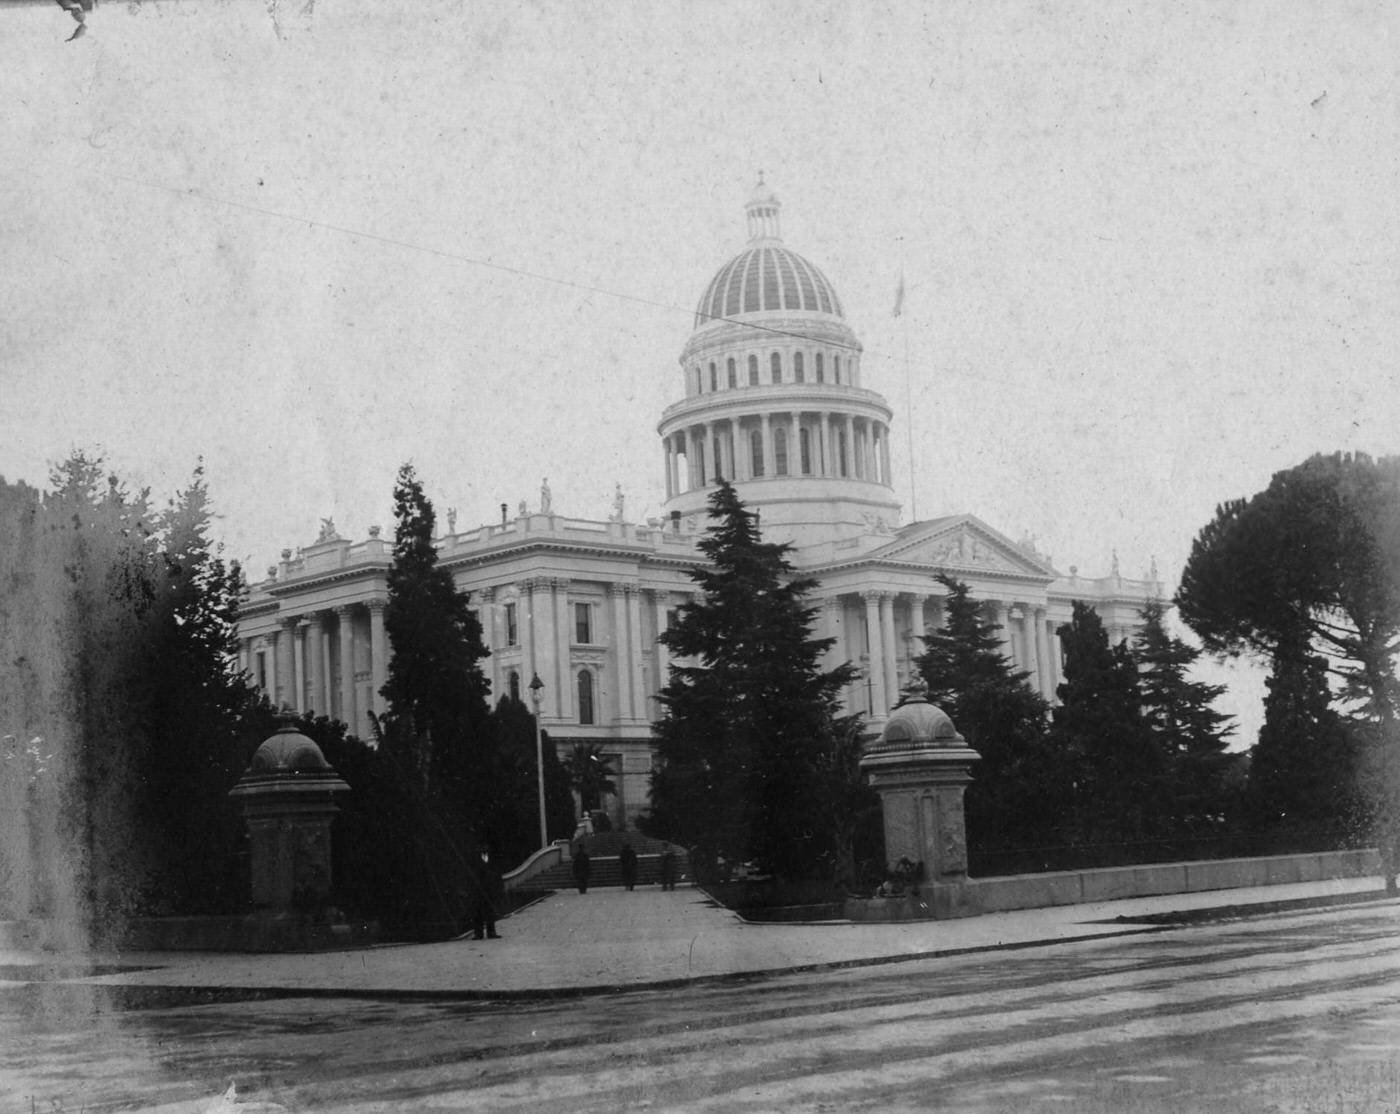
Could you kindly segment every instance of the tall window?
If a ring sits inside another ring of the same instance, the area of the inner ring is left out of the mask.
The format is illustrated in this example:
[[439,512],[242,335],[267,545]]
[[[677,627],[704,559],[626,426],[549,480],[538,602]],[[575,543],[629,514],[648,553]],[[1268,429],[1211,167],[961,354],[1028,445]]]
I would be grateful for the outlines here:
[[841,363],[840,356],[838,355],[833,357],[834,382],[838,384],[841,382]]
[[756,479],[765,476],[764,465],[764,449],[761,431],[756,429],[750,433],[750,449],[752,469],[752,474]]
[[773,352],[770,357],[771,377],[772,384],[781,384],[782,378],[781,355],[777,352]]
[[804,363],[803,353],[797,351],[794,355],[793,365],[794,367],[794,382],[801,383],[805,382]]
[[710,392],[718,391],[717,369],[714,362],[709,363]]
[[506,646],[518,646],[517,604],[513,602],[505,603]]
[[508,689],[511,699],[515,701],[520,701],[521,697],[520,674],[515,671],[511,671],[508,677]]
[[759,386],[759,365],[757,355],[750,354],[748,357],[748,364],[749,386]]
[[782,476],[788,475],[788,434],[786,429],[780,427],[774,431],[775,445],[775,470],[777,475]]
[[801,474],[806,475],[812,475],[812,468],[810,442],[810,431],[804,428],[799,431]]
[[815,370],[816,382],[820,383],[824,383],[824,365],[823,354],[819,352],[815,354]]
[[592,605],[588,603],[574,603],[575,621],[575,642],[579,644],[589,644],[593,643],[591,624]]
[[727,361],[727,377],[728,387],[732,389],[737,387],[737,377],[736,362],[734,358],[730,357]]
[[596,721],[595,714],[593,677],[590,671],[585,669],[580,671],[577,678],[578,707],[579,723],[583,725],[593,725]]
[[702,392],[702,382],[701,371],[699,367],[695,365],[692,369],[693,390],[696,395]]

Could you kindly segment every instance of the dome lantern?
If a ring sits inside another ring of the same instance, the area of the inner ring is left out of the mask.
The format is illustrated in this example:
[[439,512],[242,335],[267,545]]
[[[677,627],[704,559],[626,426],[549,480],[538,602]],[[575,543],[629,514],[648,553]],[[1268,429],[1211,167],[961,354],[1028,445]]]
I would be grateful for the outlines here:
[[781,242],[779,219],[780,204],[776,196],[763,180],[763,172],[759,171],[759,179],[745,207],[748,222],[749,244],[776,244]]

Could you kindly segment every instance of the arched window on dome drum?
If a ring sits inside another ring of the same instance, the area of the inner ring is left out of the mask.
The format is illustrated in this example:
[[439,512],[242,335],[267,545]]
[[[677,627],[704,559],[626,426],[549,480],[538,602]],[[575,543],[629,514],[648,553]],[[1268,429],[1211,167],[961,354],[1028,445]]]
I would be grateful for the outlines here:
[[815,354],[815,370],[816,382],[820,383],[824,383],[824,365],[823,354],[819,352]]
[[710,390],[713,392],[718,390],[717,368],[713,361],[709,365]]
[[583,725],[593,725],[596,721],[594,703],[594,689],[592,673],[586,669],[579,672],[577,678],[578,709],[579,723]]
[[771,373],[771,380],[773,384],[780,384],[782,380],[781,357],[779,352],[773,352],[770,359]]
[[761,478],[765,476],[764,465],[764,449],[761,430],[751,430],[750,439],[751,475],[755,478]]
[[693,394],[698,394],[702,392],[702,380],[701,371],[698,365],[692,367]]
[[794,354],[794,381],[798,383],[805,383],[804,362],[803,352],[798,352]]
[[779,427],[774,432],[775,470],[777,476],[785,476],[789,474],[788,465],[788,437],[786,429]]
[[799,432],[801,475],[812,475],[810,441],[810,434],[808,429],[802,428]]
[[728,387],[732,389],[737,387],[737,379],[736,362],[734,358],[730,357],[727,361],[727,379]]
[[759,367],[757,355],[750,354],[748,357],[749,386],[759,386]]
[[834,382],[840,385],[841,379],[841,364],[840,355],[833,356],[833,368]]

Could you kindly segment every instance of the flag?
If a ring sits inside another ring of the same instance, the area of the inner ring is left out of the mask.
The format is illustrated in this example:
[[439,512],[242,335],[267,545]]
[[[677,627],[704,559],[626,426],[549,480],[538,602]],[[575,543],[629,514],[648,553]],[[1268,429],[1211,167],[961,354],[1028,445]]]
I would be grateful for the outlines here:
[[901,273],[896,291],[894,307],[891,315],[896,318],[902,316],[905,291],[904,275]]

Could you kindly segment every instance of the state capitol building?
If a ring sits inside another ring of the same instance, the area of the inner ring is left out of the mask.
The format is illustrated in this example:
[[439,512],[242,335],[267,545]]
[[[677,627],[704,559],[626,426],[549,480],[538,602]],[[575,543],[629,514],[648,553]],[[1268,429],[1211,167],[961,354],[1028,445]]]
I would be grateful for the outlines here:
[[[891,406],[863,383],[860,343],[827,276],[780,240],[779,201],[761,180],[745,208],[749,243],[707,282],[679,360],[682,396],[663,411],[658,422],[666,500],[661,518],[628,522],[620,496],[609,521],[578,520],[556,512],[546,486],[536,508],[457,534],[454,522],[439,540],[439,559],[476,608],[490,655],[482,664],[495,693],[523,697],[534,674],[543,680],[542,724],[563,755],[579,740],[601,746],[620,775],[608,810],[629,825],[647,806],[651,721],[660,714],[655,695],[667,678],[668,652],[656,639],[696,588],[686,572],[697,565],[714,476],[730,477],[744,503],[759,514],[765,540],[791,543],[793,565],[818,580],[816,636],[835,638],[828,665],[852,661],[861,675],[843,694],[846,710],[864,712],[878,730],[922,651],[918,636],[943,621],[939,570],[967,583],[1001,628],[1006,653],[1050,701],[1062,677],[1058,627],[1069,620],[1074,599],[1094,605],[1115,642],[1137,628],[1140,608],[1162,590],[1158,582],[1109,577],[1063,576],[1030,546],[1018,545],[969,513],[902,524],[890,466]],[[382,712],[389,648],[383,622],[392,545],[375,527],[364,541],[344,539],[327,521],[314,544],[290,551],[252,589],[239,621],[243,666],[275,702],[338,717],[368,738],[368,712]]]

